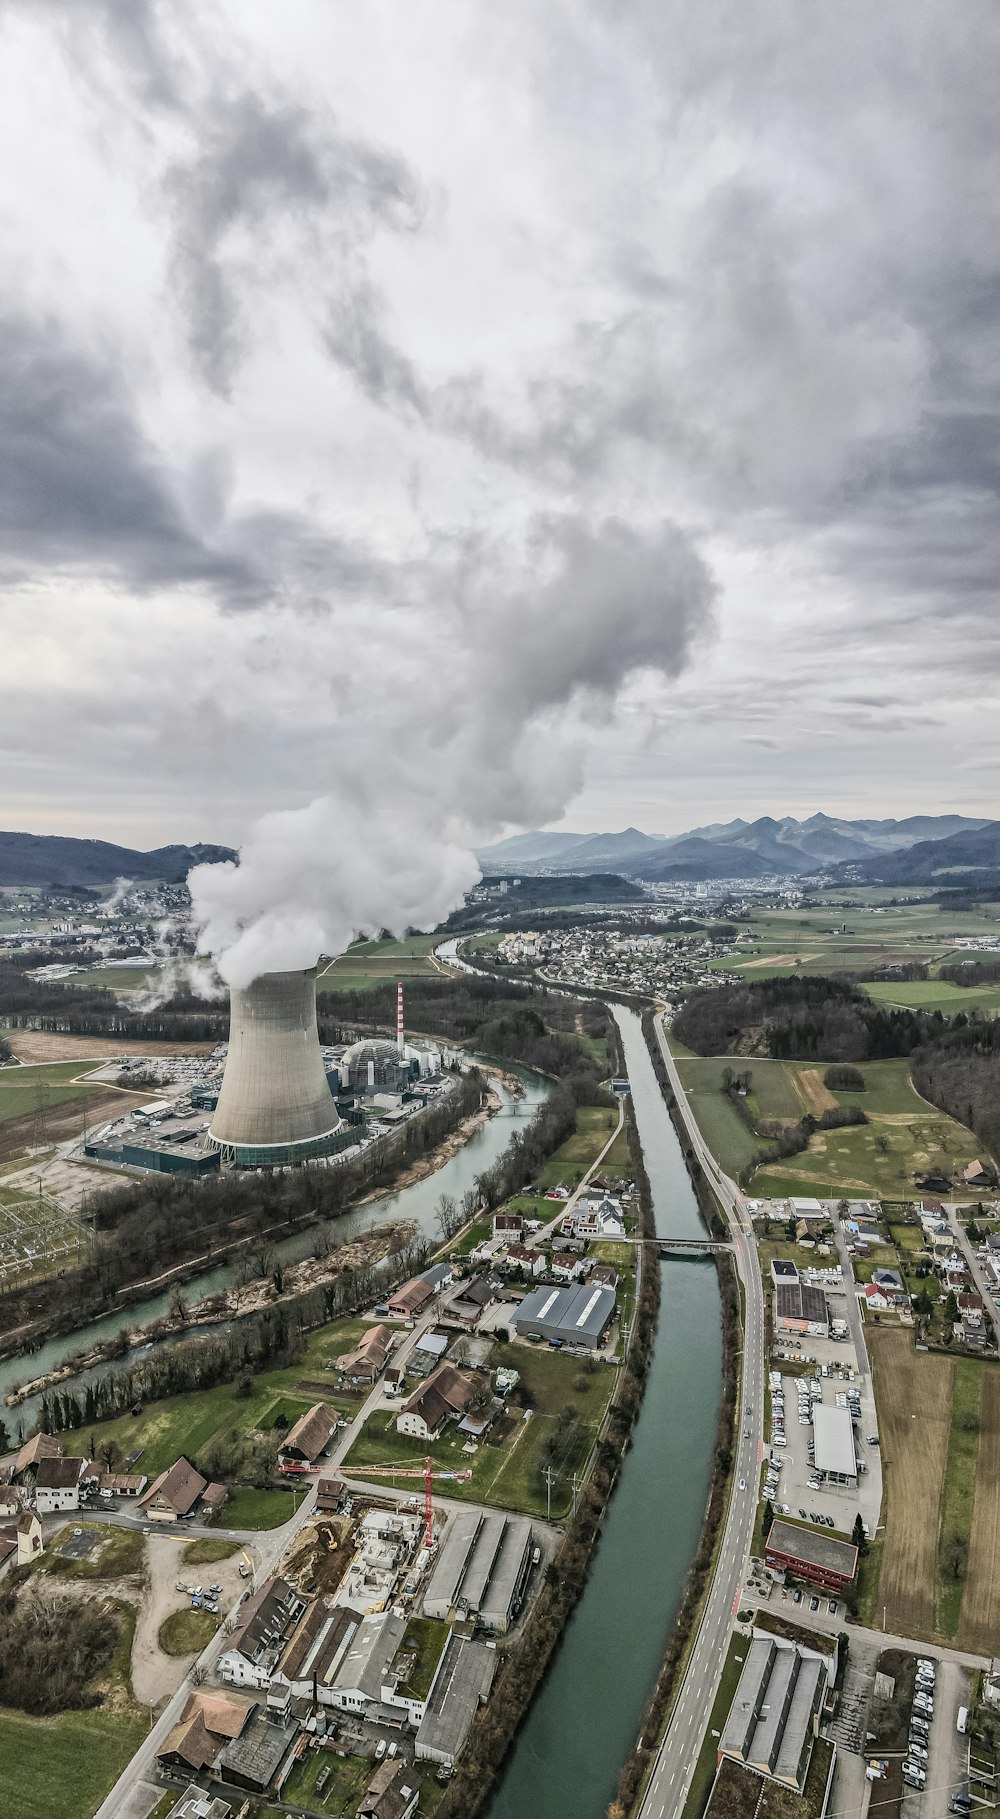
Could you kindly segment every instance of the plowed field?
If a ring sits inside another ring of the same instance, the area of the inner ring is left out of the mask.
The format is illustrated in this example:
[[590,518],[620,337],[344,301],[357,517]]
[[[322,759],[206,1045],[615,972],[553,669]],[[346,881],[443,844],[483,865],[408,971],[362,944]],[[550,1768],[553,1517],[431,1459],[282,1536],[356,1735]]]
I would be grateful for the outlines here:
[[1000,1370],[983,1367],[975,1496],[965,1592],[962,1603],[959,1638],[961,1645],[973,1652],[992,1655],[1000,1651],[1000,1575],[996,1569],[1000,1557]]
[[884,1480],[887,1496],[885,1537],[878,1604],[886,1606],[885,1628],[899,1635],[928,1639],[934,1636],[940,1500],[949,1442],[953,1361],[933,1354],[915,1354],[908,1331],[871,1327],[866,1335],[875,1378]]

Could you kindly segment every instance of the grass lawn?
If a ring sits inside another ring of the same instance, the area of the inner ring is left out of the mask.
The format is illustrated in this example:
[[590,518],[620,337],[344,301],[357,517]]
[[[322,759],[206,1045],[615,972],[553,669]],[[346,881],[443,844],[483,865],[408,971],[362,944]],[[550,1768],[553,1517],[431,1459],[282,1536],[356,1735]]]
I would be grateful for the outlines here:
[[[700,1064],[684,1062],[680,1069],[691,1107],[704,1140],[724,1171],[736,1179],[743,1178],[759,1164],[769,1152],[769,1147],[756,1137],[742,1118],[731,1099],[713,1084],[711,1075],[704,1075],[702,1081],[689,1088],[685,1070]],[[790,1190],[786,1187],[777,1191],[787,1194]],[[766,1192],[755,1185],[755,1192]]]
[[22,1819],[89,1819],[150,1730],[148,1713],[130,1706],[126,1711],[98,1709],[85,1712],[68,1712],[52,1718],[34,1718],[0,1707],[0,1811]]
[[[460,1239],[450,1247],[450,1254],[454,1256],[466,1256],[481,1243],[492,1237],[493,1228],[491,1219],[477,1222],[470,1226]],[[519,1205],[512,1203],[510,1210],[521,1210]]]
[[226,1528],[240,1530],[263,1530],[275,1528],[290,1520],[301,1499],[303,1487],[258,1490],[250,1487],[238,1486],[231,1491],[219,1518]]
[[577,1110],[575,1131],[548,1160],[539,1178],[543,1190],[560,1182],[575,1187],[607,1143],[618,1123],[617,1109],[609,1107],[581,1107]]
[[974,1010],[989,1018],[1000,1014],[1000,986],[960,986],[945,980],[931,978],[925,981],[895,982],[891,981],[867,983],[864,988],[867,994],[878,1002],[894,1006],[923,1009],[932,1014],[938,1010],[948,1017],[962,1011],[967,1013]]
[[715,1775],[717,1763],[718,1736],[712,1733],[721,1734],[739,1682],[745,1660],[750,1648],[750,1637],[734,1636],[730,1643],[716,1699],[709,1717],[688,1795],[683,1808],[682,1819],[700,1819],[706,1805]]
[[80,1078],[102,1064],[98,1060],[80,1060],[33,1066],[19,1066],[0,1070],[0,1122],[33,1113],[41,1104],[42,1109],[74,1099],[91,1090],[107,1093],[107,1083],[94,1083],[92,1087]]
[[402,1696],[417,1699],[425,1699],[429,1693],[432,1681],[449,1635],[448,1625],[435,1619],[411,1618],[400,1646],[400,1654],[414,1653],[414,1664],[406,1680],[397,1689]]
[[[309,1750],[302,1761],[296,1764],[282,1790],[283,1800],[309,1809],[330,1814],[335,1819],[347,1819],[347,1815],[354,1815],[361,1796],[372,1774],[373,1764],[369,1758],[349,1756],[341,1758],[331,1751]],[[316,1794],[316,1782],[324,1770],[329,1771],[322,1795]]]
[[142,1532],[109,1526],[95,1531],[88,1526],[88,1534],[96,1533],[101,1538],[90,1555],[77,1559],[65,1557],[59,1550],[72,1535],[72,1525],[68,1525],[49,1541],[36,1569],[56,1576],[80,1579],[116,1579],[143,1571],[145,1556],[145,1538]]
[[239,1550],[239,1544],[228,1540],[203,1537],[188,1544],[184,1549],[181,1557],[183,1563],[192,1565],[213,1563],[229,1558]]
[[158,1635],[158,1643],[163,1652],[173,1657],[195,1656],[202,1651],[215,1634],[219,1626],[219,1619],[203,1610],[185,1608],[170,1613],[161,1626]]
[[959,1537],[967,1560],[975,1494],[983,1366],[972,1360],[956,1356],[955,1364],[947,1461],[943,1485],[938,1543],[937,1626],[944,1636],[953,1637],[959,1625],[964,1587],[964,1572],[958,1577],[948,1566],[949,1544]]

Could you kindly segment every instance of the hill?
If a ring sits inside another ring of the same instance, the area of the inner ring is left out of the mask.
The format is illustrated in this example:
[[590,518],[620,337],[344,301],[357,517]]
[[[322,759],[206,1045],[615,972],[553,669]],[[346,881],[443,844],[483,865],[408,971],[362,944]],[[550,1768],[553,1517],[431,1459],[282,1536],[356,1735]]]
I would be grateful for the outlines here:
[[967,884],[1000,881],[1000,822],[995,821],[972,828],[966,828],[947,837],[920,840],[903,852],[868,858],[861,864],[840,868],[847,878],[890,884]]
[[111,885],[119,877],[140,881],[182,882],[192,865],[236,858],[235,851],[226,847],[204,844],[167,846],[145,852],[102,841],[0,831],[0,885]]

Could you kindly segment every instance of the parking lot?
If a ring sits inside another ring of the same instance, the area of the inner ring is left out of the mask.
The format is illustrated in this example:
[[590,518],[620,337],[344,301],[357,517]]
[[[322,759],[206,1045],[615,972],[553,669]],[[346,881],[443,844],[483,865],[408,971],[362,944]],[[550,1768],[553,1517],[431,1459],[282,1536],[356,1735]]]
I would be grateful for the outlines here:
[[[823,1518],[822,1526],[850,1535],[858,1512],[873,1536],[879,1523],[882,1495],[880,1447],[869,1444],[869,1436],[877,1436],[877,1418],[870,1376],[860,1374],[854,1343],[849,1335],[839,1339],[776,1334],[771,1363],[771,1445],[766,1447],[762,1486],[778,1512],[799,1519]],[[852,1415],[859,1469],[858,1484],[818,1483],[810,1450],[814,1437],[812,1410],[817,1401],[828,1407],[848,1407]],[[831,1298],[831,1314],[838,1319],[837,1301]],[[822,1284],[830,1295],[830,1281]],[[773,1380],[780,1372],[780,1385]]]

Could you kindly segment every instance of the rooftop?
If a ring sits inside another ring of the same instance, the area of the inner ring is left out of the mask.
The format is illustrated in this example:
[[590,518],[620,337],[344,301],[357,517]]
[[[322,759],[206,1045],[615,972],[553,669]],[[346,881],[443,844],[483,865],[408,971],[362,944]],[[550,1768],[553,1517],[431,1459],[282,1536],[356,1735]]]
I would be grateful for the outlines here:
[[857,1562],[857,1548],[851,1543],[818,1529],[800,1527],[779,1518],[773,1522],[767,1537],[766,1548],[768,1553],[772,1552],[788,1556],[826,1571],[853,1578]]
[[853,1477],[857,1475],[857,1462],[852,1418],[848,1408],[827,1406],[817,1402],[813,1406],[815,1453],[815,1464],[818,1470]]
[[449,1640],[436,1681],[417,1735],[418,1754],[425,1750],[452,1759],[461,1748],[478,1705],[488,1696],[496,1669],[496,1653],[484,1644],[458,1637],[453,1633]]

